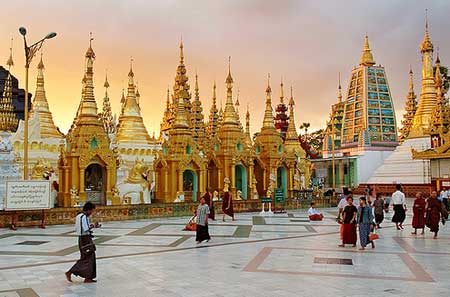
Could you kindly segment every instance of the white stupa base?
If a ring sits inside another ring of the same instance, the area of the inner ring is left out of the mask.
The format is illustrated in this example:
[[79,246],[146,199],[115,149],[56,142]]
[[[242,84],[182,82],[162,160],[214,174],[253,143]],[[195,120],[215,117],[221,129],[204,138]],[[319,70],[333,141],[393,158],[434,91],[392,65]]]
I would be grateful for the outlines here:
[[395,183],[410,184],[427,184],[431,183],[430,160],[413,160],[411,149],[414,148],[415,150],[422,151],[431,148],[431,142],[430,137],[408,139],[398,146],[392,154],[384,160],[383,164],[379,168],[375,170],[373,175],[368,179],[368,184],[391,184]]

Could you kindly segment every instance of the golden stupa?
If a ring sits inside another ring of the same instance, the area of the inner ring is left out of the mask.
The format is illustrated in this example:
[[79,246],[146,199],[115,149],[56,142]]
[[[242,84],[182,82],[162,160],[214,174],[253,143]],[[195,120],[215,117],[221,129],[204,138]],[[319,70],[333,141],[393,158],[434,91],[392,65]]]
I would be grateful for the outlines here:
[[44,83],[44,71],[45,67],[41,56],[40,62],[37,67],[38,70],[35,95],[32,104],[32,108],[28,117],[32,120],[34,113],[38,113],[39,117],[40,135],[43,138],[63,138],[64,135],[60,132],[54,123],[52,114],[49,109],[48,101],[47,101]]
[[[60,190],[58,194],[59,205],[67,207],[79,202],[91,201],[98,204],[107,204],[108,199],[113,205],[119,201],[112,201],[112,194],[116,186],[118,159],[118,155],[116,151],[110,149],[110,140],[105,130],[102,120],[97,111],[97,106],[94,95],[93,72],[93,63],[95,58],[95,54],[90,43],[90,45],[85,55],[86,61],[85,71],[82,83],[82,92],[81,101],[78,108],[76,116],[66,138],[66,145],[61,145],[60,151],[59,168],[59,180]],[[72,201],[78,196],[79,201]]]

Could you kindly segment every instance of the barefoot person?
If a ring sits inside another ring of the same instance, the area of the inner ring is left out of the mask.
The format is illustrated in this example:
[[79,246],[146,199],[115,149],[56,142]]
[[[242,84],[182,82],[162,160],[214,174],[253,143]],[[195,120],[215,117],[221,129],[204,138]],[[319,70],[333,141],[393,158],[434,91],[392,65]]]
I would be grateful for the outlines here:
[[376,196],[375,200],[373,202],[374,215],[375,217],[376,228],[381,228],[381,226],[380,226],[384,219],[384,201],[381,197],[381,193],[377,193]]
[[414,200],[413,209],[413,213],[412,226],[414,230],[415,231],[410,234],[416,235],[418,229],[422,229],[422,230],[421,234],[424,235],[425,221],[426,201],[423,197],[422,193],[418,192],[416,195],[416,199]]
[[348,205],[344,207],[343,213],[342,236],[342,243],[339,247],[343,247],[347,244],[351,244],[354,248],[356,245],[357,237],[356,230],[357,208],[353,204],[353,198],[348,196],[347,201]]
[[207,191],[203,197],[205,200],[206,205],[208,205],[209,209],[210,212],[208,217],[212,220],[215,220],[215,211],[214,206],[213,195],[210,188],[208,188]]
[[403,225],[402,225],[406,217],[406,199],[404,194],[401,190],[401,185],[397,183],[396,187],[396,191],[392,194],[392,201],[394,213],[392,220],[396,225],[397,230],[403,230]]
[[448,217],[448,213],[445,208],[442,204],[437,198],[437,191],[432,191],[427,203],[426,216],[426,224],[430,229],[430,231],[434,233],[434,239],[437,239],[437,235],[439,230],[439,224],[442,218],[442,223],[445,224],[445,221]]
[[222,219],[225,223],[225,215],[227,215],[231,217],[233,222],[235,220],[234,217],[234,213],[232,197],[230,192],[229,191],[229,187],[227,183],[226,183],[224,188],[224,192],[222,206],[223,217]]
[[206,240],[207,242],[211,239],[210,238],[208,227],[208,216],[210,213],[209,207],[205,202],[205,198],[201,197],[200,204],[197,209],[197,221],[196,236],[196,240],[198,244]]
[[357,217],[359,228],[359,234],[361,247],[360,250],[364,250],[368,243],[370,242],[373,248],[375,248],[374,242],[369,240],[369,236],[373,222],[374,217],[373,216],[371,207],[367,203],[366,197],[361,197],[360,199]]
[[78,242],[80,253],[80,258],[69,271],[65,273],[67,280],[71,282],[71,275],[83,277],[85,283],[91,283],[96,282],[96,258],[95,251],[96,249],[92,239],[92,230],[95,226],[89,222],[89,218],[92,214],[95,207],[94,203],[88,202],[83,207],[83,212],[77,215],[75,221],[75,230],[78,237]]

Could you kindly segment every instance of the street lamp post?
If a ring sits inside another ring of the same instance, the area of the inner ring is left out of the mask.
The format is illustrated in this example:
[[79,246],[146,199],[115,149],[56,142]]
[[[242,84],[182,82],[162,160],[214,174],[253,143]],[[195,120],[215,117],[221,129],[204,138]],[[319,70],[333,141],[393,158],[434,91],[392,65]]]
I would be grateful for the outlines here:
[[24,126],[24,145],[23,162],[23,166],[24,180],[28,180],[28,104],[28,90],[29,68],[30,64],[33,58],[36,54],[41,48],[43,44],[46,39],[51,39],[57,35],[54,31],[47,34],[44,38],[38,41],[30,46],[27,45],[26,36],[27,30],[23,27],[19,27],[19,33],[23,36],[25,53],[25,89]]

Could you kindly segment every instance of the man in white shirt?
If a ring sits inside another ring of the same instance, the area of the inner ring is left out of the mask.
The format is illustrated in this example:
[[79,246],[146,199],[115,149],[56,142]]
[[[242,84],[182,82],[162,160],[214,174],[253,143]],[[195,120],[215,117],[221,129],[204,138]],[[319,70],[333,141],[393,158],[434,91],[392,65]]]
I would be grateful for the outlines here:
[[393,206],[394,214],[392,218],[392,223],[393,221],[396,225],[397,230],[403,230],[403,226],[402,225],[406,217],[406,199],[404,194],[401,190],[401,185],[397,183],[396,187],[396,191],[392,194],[392,198],[391,202]]
[[323,215],[322,213],[315,208],[315,203],[313,202],[311,202],[310,207],[308,211],[308,213],[310,221],[322,221],[324,216]]

